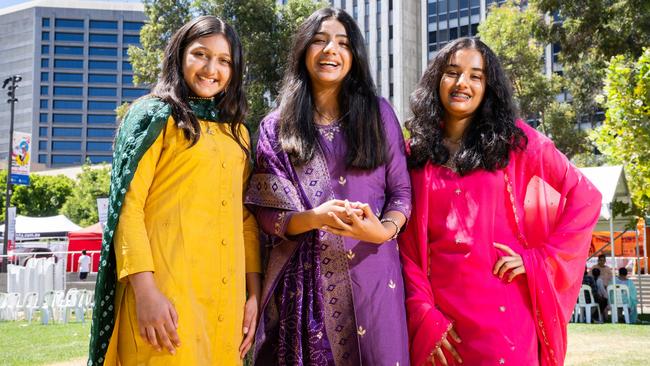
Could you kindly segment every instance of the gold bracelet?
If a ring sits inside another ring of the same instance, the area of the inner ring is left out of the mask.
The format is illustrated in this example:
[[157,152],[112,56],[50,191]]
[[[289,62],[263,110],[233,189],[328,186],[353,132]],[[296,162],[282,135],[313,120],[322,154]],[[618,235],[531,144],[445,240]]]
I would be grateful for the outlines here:
[[396,239],[399,233],[400,229],[400,228],[395,219],[387,217],[388,218],[382,218],[380,221],[380,223],[390,222],[391,223],[395,226],[395,231],[394,235],[387,240],[387,241]]

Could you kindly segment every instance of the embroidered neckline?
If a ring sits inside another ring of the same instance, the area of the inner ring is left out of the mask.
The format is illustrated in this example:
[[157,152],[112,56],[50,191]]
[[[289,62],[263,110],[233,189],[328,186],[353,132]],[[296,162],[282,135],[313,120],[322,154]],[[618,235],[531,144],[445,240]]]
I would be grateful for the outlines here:
[[220,122],[220,114],[216,102],[214,98],[190,97],[189,104],[192,110],[198,119],[203,120],[214,122]]

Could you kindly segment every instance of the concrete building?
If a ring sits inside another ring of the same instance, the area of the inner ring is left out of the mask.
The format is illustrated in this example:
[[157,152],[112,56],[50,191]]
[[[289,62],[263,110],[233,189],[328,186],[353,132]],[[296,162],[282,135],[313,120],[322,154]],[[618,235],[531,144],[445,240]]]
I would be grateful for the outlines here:
[[[100,1],[58,0],[38,0],[0,9],[0,78],[5,78],[19,73],[23,78],[17,91],[18,101],[15,112],[15,131],[32,133],[32,170],[69,165],[78,165],[89,159],[94,163],[111,161],[112,145],[116,127],[115,108],[125,101],[130,101],[148,92],[146,88],[137,88],[132,84],[133,75],[127,52],[128,45],[139,45],[139,32],[145,20],[142,4]],[[3,99],[0,108],[0,158],[6,161],[8,148],[9,106]]]

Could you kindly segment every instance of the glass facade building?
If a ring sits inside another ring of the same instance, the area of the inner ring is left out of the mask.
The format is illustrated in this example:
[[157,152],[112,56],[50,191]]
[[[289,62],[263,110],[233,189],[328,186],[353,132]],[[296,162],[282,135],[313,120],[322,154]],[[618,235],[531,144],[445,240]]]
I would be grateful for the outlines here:
[[[16,107],[15,131],[31,132],[34,141],[32,149],[32,170],[79,164],[89,159],[92,163],[111,162],[112,143],[117,125],[115,110],[121,103],[131,101],[149,92],[147,88],[133,86],[133,71],[126,51],[130,45],[139,45],[139,33],[145,19],[142,5],[134,3],[94,2],[63,0],[50,0],[27,3],[0,10],[0,30],[9,30],[0,34],[0,53],[13,55],[0,60],[0,68],[6,76],[20,73],[23,77]],[[4,136],[8,129],[8,107],[0,110],[0,130]],[[0,148],[6,160],[8,145],[4,138]],[[10,31],[14,27],[21,27],[20,31]],[[32,47],[24,47],[31,42]]]

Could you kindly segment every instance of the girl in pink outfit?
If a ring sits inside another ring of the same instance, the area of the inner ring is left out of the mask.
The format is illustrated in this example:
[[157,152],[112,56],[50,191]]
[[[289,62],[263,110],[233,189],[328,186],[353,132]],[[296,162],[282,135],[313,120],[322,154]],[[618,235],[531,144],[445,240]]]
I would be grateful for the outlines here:
[[476,39],[462,38],[449,44],[437,53],[412,96],[411,106],[414,115],[406,124],[411,136],[409,162],[413,193],[413,211],[405,233],[400,238],[400,248],[406,287],[406,299],[412,365],[503,365],[530,366],[563,365],[566,352],[566,326],[578,294],[593,227],[597,220],[601,204],[601,195],[591,183],[558,151],[550,140],[515,118],[515,108],[509,83],[496,56],[485,44]]

